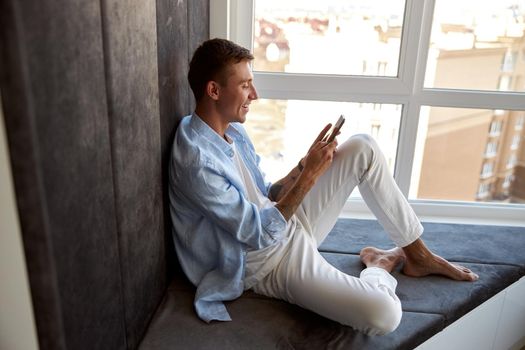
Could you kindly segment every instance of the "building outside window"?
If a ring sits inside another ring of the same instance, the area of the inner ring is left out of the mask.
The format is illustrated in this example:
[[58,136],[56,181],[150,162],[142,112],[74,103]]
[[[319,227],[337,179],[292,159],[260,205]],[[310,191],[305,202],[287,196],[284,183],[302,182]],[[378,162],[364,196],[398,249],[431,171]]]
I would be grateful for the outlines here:
[[[322,126],[345,114],[347,119],[339,141],[355,133],[368,133],[375,137],[386,154],[391,169],[402,191],[415,206],[435,203],[441,205],[490,202],[485,213],[496,214],[509,208],[521,210],[520,215],[525,215],[525,207],[512,204],[525,201],[525,187],[525,181],[506,181],[506,170],[512,168],[518,180],[525,174],[525,151],[522,143],[513,152],[505,147],[517,146],[509,129],[522,125],[525,108],[525,87],[522,74],[525,70],[525,45],[525,3],[520,0],[503,0],[496,2],[437,0],[331,0],[323,1],[231,0],[233,21],[223,30],[229,38],[253,49],[255,57],[253,69],[260,100],[252,105],[246,126],[262,159],[262,167],[273,181],[285,175],[305,153]],[[501,206],[494,206],[501,196],[491,195],[485,176],[509,185],[510,198],[501,199]],[[360,205],[356,190],[349,205]],[[484,163],[484,155],[492,155],[491,162]],[[481,213],[485,207],[477,205]],[[518,134],[523,137],[523,127]]]
[[508,49],[505,54],[503,58],[502,63],[501,71],[504,72],[512,73],[513,72],[515,67],[515,63],[517,59],[518,52]]

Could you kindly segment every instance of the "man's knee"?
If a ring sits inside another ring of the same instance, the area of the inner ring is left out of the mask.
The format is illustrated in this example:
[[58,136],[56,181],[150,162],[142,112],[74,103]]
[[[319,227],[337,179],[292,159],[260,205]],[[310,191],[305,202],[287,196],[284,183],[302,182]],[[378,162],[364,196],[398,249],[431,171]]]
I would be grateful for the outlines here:
[[389,297],[387,297],[375,302],[371,312],[367,314],[365,323],[367,324],[366,333],[370,335],[385,335],[391,333],[399,326],[402,315],[402,310],[399,302]]
[[367,155],[371,155],[376,149],[376,143],[374,139],[370,135],[364,134],[356,134],[347,139],[347,141],[342,144],[339,148],[337,153],[343,152],[347,152],[351,155],[362,154]]
[[351,174],[357,177],[358,182],[370,168],[376,157],[377,147],[375,142],[371,136],[364,134],[357,134],[348,139],[338,147],[336,157],[339,157],[341,164],[346,167]]

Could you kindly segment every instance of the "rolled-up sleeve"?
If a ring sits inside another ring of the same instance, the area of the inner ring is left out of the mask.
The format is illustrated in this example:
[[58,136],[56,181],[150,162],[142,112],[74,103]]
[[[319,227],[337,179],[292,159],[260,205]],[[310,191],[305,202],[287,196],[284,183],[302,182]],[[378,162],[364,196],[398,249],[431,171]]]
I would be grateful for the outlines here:
[[286,227],[286,220],[278,209],[274,206],[261,210],[261,221],[265,231],[266,231],[274,237],[274,239],[278,240],[282,238]]

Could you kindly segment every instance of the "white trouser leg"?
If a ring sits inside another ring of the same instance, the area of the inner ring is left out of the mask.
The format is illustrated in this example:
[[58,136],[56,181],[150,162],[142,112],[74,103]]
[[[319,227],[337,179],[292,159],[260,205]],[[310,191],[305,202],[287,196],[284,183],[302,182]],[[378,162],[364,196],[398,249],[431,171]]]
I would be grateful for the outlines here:
[[385,159],[376,142],[369,135],[355,135],[339,146],[331,166],[321,177],[303,201],[296,215],[307,230],[314,235],[319,246],[333,227],[345,203],[353,189],[358,186],[364,201],[397,246],[403,247],[415,241],[423,232],[423,228],[413,210],[399,189],[390,173]]
[[362,271],[360,278],[348,275],[340,271],[325,260],[317,250],[316,243],[312,236],[303,230],[298,230],[292,237],[286,253],[274,270],[252,288],[256,293],[284,300],[310,310],[323,316],[371,335],[382,335],[390,332],[398,327],[402,315],[401,304],[395,293],[397,282],[390,274],[383,269],[377,268],[368,268]]
[[385,334],[393,330],[398,326],[402,314],[400,302],[395,293],[397,282],[387,271],[379,268],[368,268],[362,271],[360,278],[344,274],[327,262],[316,249],[332,229],[348,197],[354,188],[358,186],[365,201],[396,245],[402,247],[411,243],[421,235],[422,227],[415,214],[398,188],[389,172],[385,159],[374,140],[366,135],[356,135],[345,142],[338,149],[332,165],[318,181],[303,202],[297,213],[299,220],[304,228],[295,232],[281,261],[276,268],[253,288],[257,293],[285,300],[303,307],[333,320],[370,334]]

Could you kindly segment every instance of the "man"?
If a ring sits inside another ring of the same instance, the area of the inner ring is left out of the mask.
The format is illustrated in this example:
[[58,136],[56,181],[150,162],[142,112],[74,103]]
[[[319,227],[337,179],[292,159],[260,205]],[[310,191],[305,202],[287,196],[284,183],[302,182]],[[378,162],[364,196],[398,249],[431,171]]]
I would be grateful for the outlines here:
[[[395,266],[404,261],[403,273],[415,277],[438,273],[457,280],[475,281],[478,275],[463,267],[452,264],[430,252],[420,238],[423,228],[389,173],[384,157],[373,139],[365,135],[356,135],[338,147],[337,140],[329,143],[323,140],[331,125],[327,125],[320,133],[305,156],[286,177],[274,184],[266,183],[258,165],[259,159],[250,140],[241,125],[245,121],[251,102],[258,98],[250,66],[253,57],[249,51],[227,40],[215,39],[204,42],[196,51],[190,64],[188,79],[196,100],[196,111],[182,120],[174,140],[170,170],[170,199],[174,244],[182,268],[192,283],[196,286],[195,307],[199,317],[208,322],[212,320],[231,320],[222,301],[236,299],[247,289],[299,305],[326,317],[370,334],[387,334],[397,327],[401,318],[401,306],[395,291],[397,281],[389,274]],[[370,247],[361,250],[361,259],[366,266],[359,278],[342,273],[324,260],[317,249],[334,225],[347,198],[355,186],[359,186],[362,196],[398,248],[386,251]]]

